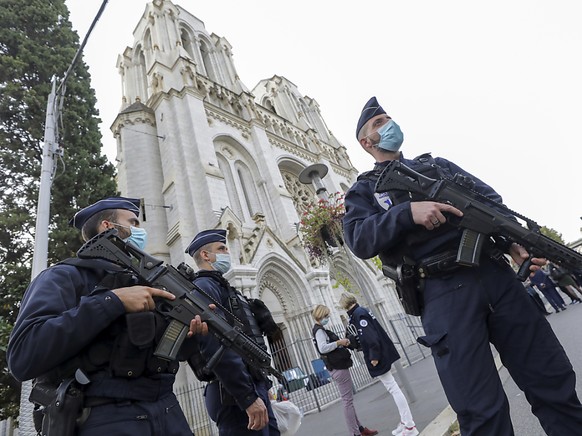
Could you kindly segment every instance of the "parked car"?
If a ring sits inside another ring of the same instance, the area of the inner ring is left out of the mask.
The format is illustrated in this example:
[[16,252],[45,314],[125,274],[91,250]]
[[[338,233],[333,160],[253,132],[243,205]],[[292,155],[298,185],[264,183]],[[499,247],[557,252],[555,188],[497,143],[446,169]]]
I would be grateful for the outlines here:
[[299,367],[294,367],[284,371],[283,372],[285,379],[283,383],[287,391],[290,393],[305,387],[309,384],[309,378],[305,372]]
[[286,390],[290,393],[298,390],[304,388],[309,391],[312,389],[319,387],[325,384],[329,383],[329,379],[323,378],[315,374],[307,374],[299,367],[294,367],[282,372],[286,380],[283,383]]

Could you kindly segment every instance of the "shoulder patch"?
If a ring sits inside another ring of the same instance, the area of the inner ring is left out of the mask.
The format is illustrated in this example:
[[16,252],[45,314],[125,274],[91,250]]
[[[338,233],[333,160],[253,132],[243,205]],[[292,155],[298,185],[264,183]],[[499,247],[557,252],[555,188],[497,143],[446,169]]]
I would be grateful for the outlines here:
[[387,210],[392,206],[392,202],[387,191],[383,193],[374,193],[374,196],[379,205],[386,210]]
[[367,327],[368,323],[365,319],[360,320],[360,323],[359,323],[362,328],[363,328]]

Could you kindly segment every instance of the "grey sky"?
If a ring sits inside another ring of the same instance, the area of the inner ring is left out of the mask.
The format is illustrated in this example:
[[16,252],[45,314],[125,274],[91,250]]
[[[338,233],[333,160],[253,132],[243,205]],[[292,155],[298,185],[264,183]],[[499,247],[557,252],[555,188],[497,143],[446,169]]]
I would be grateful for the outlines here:
[[[579,127],[582,111],[581,3],[576,1],[496,0],[486,2],[418,0],[414,1],[362,0],[357,2],[317,1],[218,0],[206,1],[174,1],[204,22],[208,32],[226,37],[233,47],[235,65],[243,82],[251,89],[262,78],[281,75],[294,82],[302,93],[316,99],[330,130],[346,147],[353,163],[360,172],[370,169],[374,160],[362,151],[353,133],[360,110],[369,97],[375,94],[386,111],[399,123],[406,137],[402,150],[408,158],[428,151],[451,160],[496,188],[509,208],[562,233],[567,243],[582,237],[580,190],[582,132]],[[110,0],[87,46],[84,59],[89,66],[101,116],[104,150],[112,161],[115,156],[115,144],[109,128],[120,108],[121,84],[115,65],[118,54],[133,43],[132,33],[145,8],[146,0]],[[73,26],[83,38],[102,0],[67,0]]]

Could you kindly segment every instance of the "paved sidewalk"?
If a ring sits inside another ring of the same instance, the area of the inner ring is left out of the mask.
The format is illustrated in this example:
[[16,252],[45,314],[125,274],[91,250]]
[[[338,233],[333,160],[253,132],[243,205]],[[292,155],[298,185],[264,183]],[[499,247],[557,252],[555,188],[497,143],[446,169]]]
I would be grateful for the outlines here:
[[[446,413],[448,403],[437,375],[432,357],[430,356],[408,367],[402,368],[402,372],[409,382],[415,401],[411,401],[411,396],[403,388],[404,384],[398,372],[393,370],[394,375],[409,401],[410,407],[418,429],[422,432],[422,436],[442,436],[456,417],[453,413]],[[380,435],[390,436],[392,431],[399,424],[399,413],[391,396],[380,382],[377,382],[354,395],[354,402],[359,419],[367,427],[378,430]],[[312,412],[304,417],[297,436],[332,436],[347,435],[341,399],[320,412]],[[435,419],[445,411],[439,422]]]
[[[443,436],[456,417],[448,403],[437,375],[432,357],[427,358],[401,370],[408,381],[416,400],[411,402],[409,394],[405,391],[417,426],[422,436]],[[379,381],[369,387],[355,394],[354,399],[356,410],[361,421],[365,426],[379,431],[379,436],[391,436],[391,432],[399,423],[398,411],[392,398]],[[567,307],[567,311],[551,315],[548,320],[565,349],[577,374],[577,393],[582,398],[582,350],[579,333],[581,324],[582,304]],[[509,400],[512,419],[516,436],[540,436],[545,435],[536,417],[531,413],[530,406],[503,366],[496,360],[502,381]],[[297,436],[336,436],[347,435],[341,400],[329,405],[321,413],[313,412],[304,417]],[[400,386],[404,386],[398,372],[392,371]]]

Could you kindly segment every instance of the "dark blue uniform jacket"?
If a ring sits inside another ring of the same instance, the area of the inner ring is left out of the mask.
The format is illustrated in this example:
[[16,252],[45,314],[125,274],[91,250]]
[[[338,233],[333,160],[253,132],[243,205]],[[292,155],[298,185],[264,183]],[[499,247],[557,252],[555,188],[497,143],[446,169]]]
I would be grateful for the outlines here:
[[[349,318],[349,322],[355,326],[358,332],[365,360],[370,376],[375,377],[386,373],[390,370],[392,363],[398,360],[400,356],[391,340],[374,315],[367,309],[357,305],[348,311]],[[379,363],[375,366],[372,366],[371,361],[376,359]]]
[[[27,380],[45,375],[58,368],[62,369],[72,358],[95,349],[94,345],[99,342],[100,334],[104,332],[115,322],[126,314],[123,302],[110,290],[95,290],[106,274],[106,270],[78,267],[65,264],[58,264],[41,272],[31,283],[24,296],[16,323],[10,338],[7,354],[9,369],[13,376],[19,380]],[[154,401],[161,396],[172,391],[172,385],[175,379],[174,371],[140,375],[131,378],[113,376],[108,369],[109,362],[105,360],[102,368],[88,374],[91,381],[86,389],[86,395],[113,398],[126,398],[138,400]],[[180,359],[186,359],[189,341],[187,340],[181,350]],[[114,354],[108,355],[114,350],[101,350],[99,355],[108,360]],[[106,262],[104,268],[110,268],[110,264]]]
[[[382,251],[387,252],[406,241],[406,236],[411,233],[429,231],[413,222],[409,200],[393,206],[387,194],[376,194],[374,190],[377,179],[364,178],[359,179],[347,192],[345,198],[346,214],[343,221],[345,240],[350,248],[358,258],[367,259],[375,256]],[[412,259],[417,260],[435,253],[456,243],[460,237],[460,231],[451,225],[444,225],[432,231],[427,241],[413,248]],[[475,182],[474,190],[496,201],[501,202],[501,197],[490,187],[480,180],[446,159],[436,157],[435,163],[449,173],[451,177],[458,173],[471,177]],[[416,160],[411,160],[401,157],[399,161],[417,171],[425,165]],[[385,167],[390,161],[377,163],[377,167]]]
[[[227,348],[222,358],[214,368],[213,371],[222,385],[234,398],[237,404],[242,410],[246,410],[259,396],[255,388],[255,385],[252,377],[249,373],[245,362],[237,353]],[[200,277],[195,280],[194,283],[221,304],[224,308],[229,308],[229,304],[228,300],[229,296],[228,290],[223,288],[217,281],[209,277]],[[212,335],[210,334],[199,338],[201,350],[204,356],[208,359],[219,349],[219,341]]]
[[109,291],[91,294],[91,290],[101,281],[101,277],[93,270],[66,265],[56,265],[41,272],[33,281],[25,293],[17,320],[9,342],[7,358],[10,371],[17,380],[27,380],[43,375],[77,354],[93,341],[99,333],[109,326],[112,322],[125,313],[124,305],[113,292]]

